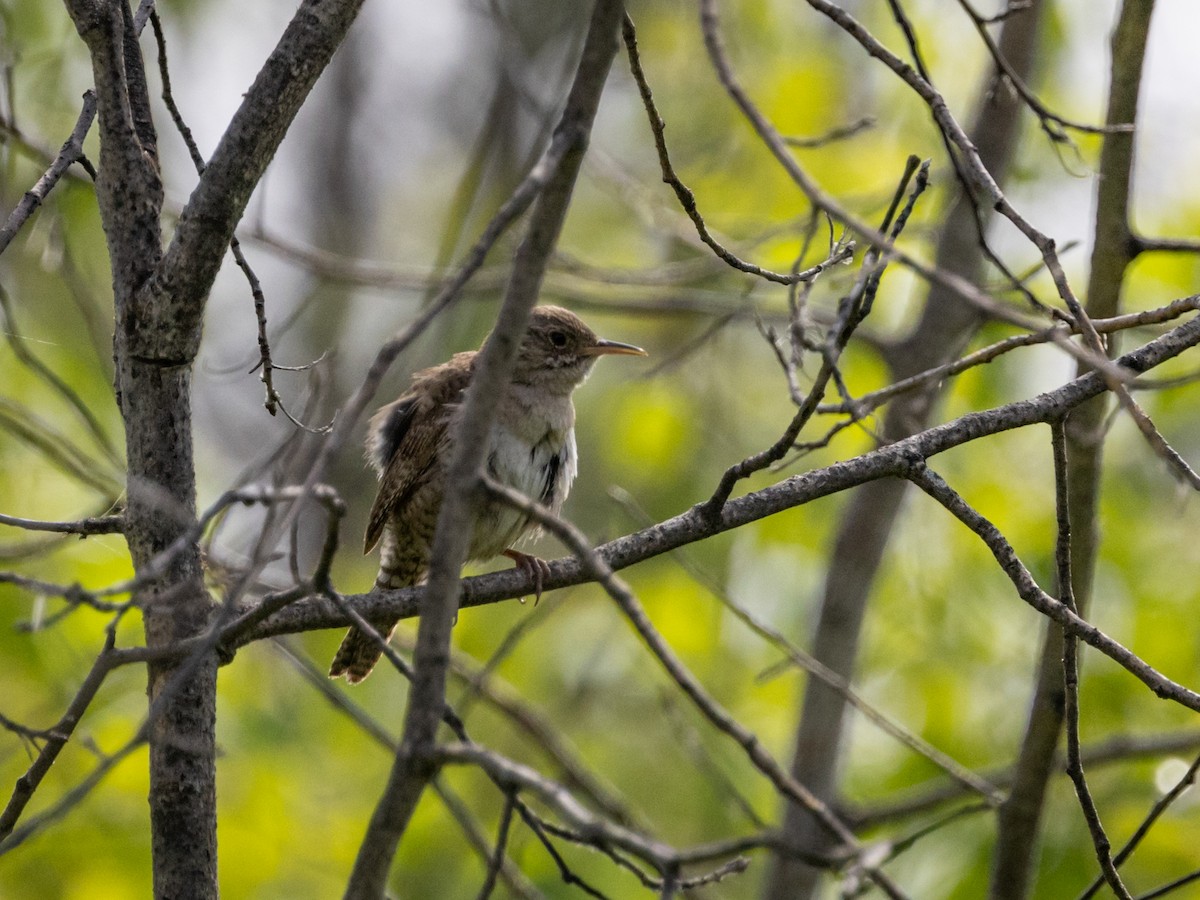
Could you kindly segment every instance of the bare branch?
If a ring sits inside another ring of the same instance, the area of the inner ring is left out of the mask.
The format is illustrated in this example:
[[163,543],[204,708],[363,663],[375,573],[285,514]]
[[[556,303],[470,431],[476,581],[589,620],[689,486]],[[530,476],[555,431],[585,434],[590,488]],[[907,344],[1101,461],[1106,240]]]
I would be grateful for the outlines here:
[[43,521],[12,516],[0,513],[0,524],[32,531],[51,532],[66,534],[77,534],[84,537],[93,535],[119,533],[123,530],[123,515],[111,515],[91,517],[76,521]]
[[[1104,766],[1196,750],[1200,745],[1200,732],[1193,731],[1139,736],[1120,735],[1080,749],[1080,759],[1088,767]],[[886,822],[923,813],[947,803],[962,799],[968,790],[960,783],[948,782],[914,792],[907,796],[862,807],[839,805],[846,819],[856,830],[878,826]],[[991,783],[1002,789],[1011,788],[1016,774],[1015,767],[983,772],[983,776]],[[1059,753],[1051,760],[1049,768],[1061,773],[1065,768],[1065,758]]]
[[73,733],[75,728],[95,697],[100,687],[116,662],[113,652],[115,631],[109,630],[103,650],[97,656],[87,676],[59,721],[45,732],[47,739],[29,769],[19,778],[8,802],[0,815],[0,855],[16,846],[9,844],[14,829],[28,803]]
[[485,771],[494,782],[512,789],[531,792],[548,805],[585,840],[598,846],[608,846],[623,850],[649,862],[659,871],[666,871],[680,864],[683,854],[664,844],[651,840],[605,820],[584,807],[562,786],[531,769],[476,744],[468,743],[452,743],[443,746],[436,751],[440,763],[473,764]]
[[[381,724],[360,705],[336,687],[323,670],[314,665],[308,657],[297,653],[285,641],[277,640],[271,644],[301,675],[309,686],[313,688],[338,711],[348,717],[377,744],[390,753],[396,753],[397,743]],[[469,810],[458,796],[436,777],[431,786],[462,829],[467,840],[485,862],[490,864],[493,858],[492,848]],[[530,900],[541,896],[509,858],[504,857],[499,874],[506,884],[517,896]]]
[[1020,560],[1002,533],[989,521],[972,508],[938,476],[917,460],[903,475],[941,504],[983,540],[1015,587],[1020,597],[1036,610],[1064,627],[1066,633],[1080,638],[1112,659],[1152,689],[1157,696],[1172,700],[1187,708],[1200,712],[1200,695],[1158,673],[1140,658],[1070,610],[1066,605],[1052,597],[1039,587],[1028,569]]
[[1131,238],[1134,253],[1146,253],[1160,252],[1169,253],[1186,253],[1191,254],[1200,253],[1200,239],[1188,238],[1161,238],[1149,237],[1133,234]]
[[[1042,330],[1013,336],[989,345],[951,362],[928,369],[861,396],[849,403],[821,404],[818,408],[818,413],[855,413],[862,416],[879,407],[896,396],[931,384],[961,373],[977,366],[986,364],[1015,349],[1044,343],[1079,332],[1078,326],[1059,323]],[[1200,293],[1176,300],[1158,309],[1093,320],[1093,324],[1099,333],[1107,335],[1131,328],[1166,322],[1200,308]],[[1134,381],[1134,386],[1142,382]]]
[[0,228],[0,254],[5,250],[22,226],[41,204],[73,163],[82,161],[93,179],[96,173],[86,161],[83,151],[83,140],[95,118],[97,106],[95,91],[89,90],[83,94],[83,104],[74,128],[48,169],[26,193]]
[[672,188],[682,208],[694,225],[701,240],[723,261],[734,269],[763,278],[768,281],[786,285],[811,281],[827,268],[845,260],[853,253],[853,244],[847,245],[821,263],[802,272],[783,274],[762,268],[739,258],[723,246],[711,235],[697,206],[694,193],[686,186],[673,170],[665,140],[665,124],[659,113],[640,61],[636,32],[632,19],[626,14],[622,24],[622,35],[628,53],[630,68],[647,114],[658,156],[663,181]]
[[[837,362],[856,329],[870,312],[879,282],[888,260],[879,248],[874,247],[865,255],[859,277],[850,293],[839,301],[837,320],[828,328],[822,352],[822,365],[799,409],[779,439],[770,447],[726,469],[706,508],[708,515],[715,518],[739,481],[783,458],[792,448],[799,433],[816,412],[829,381],[838,379]],[[908,166],[885,218],[881,232],[888,232],[887,242],[893,242],[903,229],[915,202],[927,185],[927,162],[921,169],[905,208],[896,217],[896,210],[915,168],[915,158],[910,158]]]
[[[1130,856],[1148,833],[1150,829],[1164,812],[1186,791],[1194,785],[1200,766],[1200,757],[1197,757],[1177,782],[1153,806],[1150,812],[1119,852],[1112,859],[1112,865],[1117,868]],[[1111,877],[1106,870],[1080,896],[1079,900],[1089,900],[1106,880],[1111,883]]]
[[[720,33],[716,0],[701,0],[701,23],[708,52],[722,85],[776,159],[816,209],[823,211],[846,226],[889,258],[893,258],[934,284],[938,284],[991,317],[1031,330],[1031,323],[1009,306],[999,303],[960,275],[928,266],[897,246],[882,233],[847,210],[821,189],[799,165],[789,150],[786,141],[753,102],[738,81],[728,58]],[[815,5],[818,0],[810,0],[810,5]]]
[[[1118,124],[1092,125],[1068,119],[1049,110],[1030,88],[1000,50],[986,26],[1001,17],[983,17],[968,0],[958,0],[960,6],[967,14],[997,67],[1002,72],[1006,84],[1016,91],[1028,108],[1036,114],[1043,130],[1053,142],[1069,142],[1069,138],[1061,128],[1065,128],[1090,134],[1101,134],[1133,131],[1133,124]],[[1006,16],[1022,11],[1011,6],[1001,15]]]
[[0,285],[0,307],[5,325],[4,335],[14,355],[18,360],[43,381],[69,405],[74,414],[78,417],[104,455],[106,462],[115,469],[123,468],[121,457],[105,429],[86,401],[69,385],[27,347],[25,339],[19,331],[13,315],[8,291]]
[[[1116,896],[1122,900],[1132,900],[1118,873],[1111,854],[1111,846],[1086,780],[1080,753],[1080,735],[1078,639],[1073,635],[1064,633],[1062,662],[1065,693],[1064,717],[1066,728],[1066,770],[1074,785],[1078,800],[1086,822],[1104,878]],[[1054,422],[1051,427],[1055,482],[1057,533],[1055,556],[1060,600],[1071,612],[1077,612],[1073,591],[1071,564],[1071,529],[1069,507],[1067,450],[1063,422]]]

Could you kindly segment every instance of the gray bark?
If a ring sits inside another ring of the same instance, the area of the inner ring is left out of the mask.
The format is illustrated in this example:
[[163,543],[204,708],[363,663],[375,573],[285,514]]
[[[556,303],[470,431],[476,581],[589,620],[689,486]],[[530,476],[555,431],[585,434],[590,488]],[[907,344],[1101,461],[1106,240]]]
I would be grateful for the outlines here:
[[[91,55],[95,80],[101,148],[96,190],[112,267],[115,316],[115,387],[126,433],[127,489],[125,532],[133,564],[139,572],[195,524],[195,480],[191,427],[191,366],[199,346],[206,299],[244,206],[305,97],[351,24],[361,0],[307,0],[300,9],[247,94],[179,220],[173,240],[164,254],[159,223],[163,201],[154,127],[134,18],[124,0],[66,0],[67,8]],[[216,651],[202,644],[188,658],[153,661],[149,667],[150,802],[155,895],[174,899],[217,897],[215,730]],[[143,615],[147,647],[155,648],[199,635],[209,624],[213,604],[203,583],[199,545],[193,540],[172,557],[169,567],[135,594]]]

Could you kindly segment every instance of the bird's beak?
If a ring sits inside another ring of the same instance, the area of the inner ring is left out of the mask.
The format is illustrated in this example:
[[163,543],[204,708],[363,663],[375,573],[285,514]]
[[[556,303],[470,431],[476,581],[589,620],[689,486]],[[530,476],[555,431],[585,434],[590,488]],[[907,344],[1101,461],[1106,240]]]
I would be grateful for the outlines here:
[[584,350],[584,354],[593,356],[606,355],[628,355],[647,356],[646,351],[639,347],[630,344],[602,339],[598,339],[592,346]]

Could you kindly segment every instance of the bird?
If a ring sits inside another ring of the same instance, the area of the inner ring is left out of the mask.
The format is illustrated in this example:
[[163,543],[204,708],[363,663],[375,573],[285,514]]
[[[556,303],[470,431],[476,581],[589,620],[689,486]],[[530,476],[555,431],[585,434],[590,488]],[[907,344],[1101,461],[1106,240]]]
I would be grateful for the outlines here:
[[[455,353],[448,361],[413,374],[410,389],[395,401],[380,408],[370,421],[366,442],[367,458],[379,477],[378,492],[370,511],[364,541],[364,554],[380,544],[380,562],[375,589],[395,589],[421,584],[427,575],[434,533],[464,398],[479,357],[479,350]],[[535,306],[518,349],[511,380],[497,408],[484,464],[487,475],[559,513],[578,471],[573,392],[586,378],[601,355],[647,355],[635,345],[599,338],[576,314],[559,306]],[[513,547],[538,529],[526,515],[497,499],[481,499],[469,545],[468,560],[480,562],[503,554],[534,576],[538,597],[547,563]],[[368,677],[383,651],[378,642],[358,627],[350,627],[333,660],[328,675],[355,684]],[[389,638],[398,620],[372,621],[379,634]]]

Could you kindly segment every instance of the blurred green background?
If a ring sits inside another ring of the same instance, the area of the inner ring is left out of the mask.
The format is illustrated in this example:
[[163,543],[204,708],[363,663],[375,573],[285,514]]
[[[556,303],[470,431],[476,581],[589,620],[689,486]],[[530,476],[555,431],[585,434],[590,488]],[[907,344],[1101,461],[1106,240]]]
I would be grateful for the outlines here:
[[[370,2],[287,139],[239,230],[266,294],[274,361],[315,368],[275,376],[289,411],[320,425],[356,386],[382,340],[421,309],[431,272],[456,260],[543,145],[580,41],[587,3],[495,1],[433,8]],[[544,300],[574,307],[604,336],[648,347],[649,360],[604,362],[577,396],[581,473],[565,512],[599,543],[707,499],[725,467],[773,442],[793,415],[785,378],[755,322],[783,323],[786,290],[735,273],[710,257],[660,181],[649,131],[622,53],[618,58]],[[478,669],[499,653],[492,677],[555,726],[576,755],[661,838],[679,847],[753,831],[780,813],[770,785],[684,701],[601,591],[590,586],[464,612],[454,638],[465,665]],[[325,632],[245,648],[219,676],[220,882],[227,898],[337,897],[390,764],[390,755],[311,685],[294,658],[325,668],[341,634]],[[923,496],[910,496],[870,608],[857,687],[874,704],[967,766],[982,770],[1009,763],[1023,727],[1042,627],[974,537]],[[94,193],[84,177],[62,182],[0,259],[7,304],[0,347],[0,512],[64,520],[106,512],[119,499],[124,475],[74,411],[17,356],[16,339],[78,394],[119,449],[122,431],[111,389],[111,289]],[[784,656],[741,624],[722,602],[728,597],[806,647],[842,497],[832,497],[643,564],[625,573],[662,633],[702,681],[780,760],[788,760],[804,673],[772,669]],[[922,103],[809,7],[764,1],[722,4],[726,41],[746,87],[784,134],[808,138],[871,116],[873,127],[797,157],[823,187],[868,220],[880,220],[909,154],[932,158],[935,188],[920,201],[905,244],[924,259],[949,197],[945,152]],[[710,70],[691,3],[635,4],[643,62],[660,107],[675,163],[713,229],[744,255],[778,270],[792,266],[807,221],[808,205],[735,111]],[[1197,684],[1198,510],[1124,417],[1115,418],[1107,450],[1094,622],[1172,678]],[[279,477],[301,478],[317,441],[263,410],[252,300],[240,273],[228,262],[212,294],[194,387],[200,508],[289,445]],[[150,894],[146,750],[129,756],[67,816],[0,860],[0,897],[123,898]],[[1,6],[6,128],[0,134],[0,196],[9,211],[71,129],[91,74],[83,46],[59,4],[9,0]],[[1197,61],[1181,38],[1200,25],[1190,0],[1158,0],[1138,159],[1136,221],[1146,234],[1195,235],[1200,229],[1200,174],[1192,165],[1200,136]],[[161,2],[176,97],[206,155],[291,13],[293,3]],[[105,616],[84,610],[30,633],[60,603],[0,585],[0,714],[38,728],[56,721],[103,643]],[[1029,429],[973,443],[935,460],[935,468],[1005,532],[1043,585],[1052,585],[1053,487],[1047,429]],[[1075,284],[1085,277],[1098,142],[1082,135],[1076,149],[1052,146],[1027,114],[1010,197],[1060,244]],[[1035,85],[1057,112],[1091,122],[1102,117],[1112,2],[1056,2]],[[396,862],[393,890],[401,898],[474,896],[486,869],[439,796],[428,792]],[[888,868],[915,898],[977,898],[986,884],[994,817],[980,812],[931,833]],[[111,676],[29,808],[46,809],[131,736],[145,713],[144,674],[130,666]],[[1081,702],[1085,742],[1195,728],[1194,715],[1155,698],[1117,666],[1087,653]],[[119,536],[57,539],[0,527],[0,567],[50,581],[100,587],[131,575]],[[964,122],[980,89],[986,60],[968,22],[949,3],[907,3],[936,83]],[[855,718],[845,772],[846,799],[864,809],[941,782],[937,770],[868,723]],[[513,239],[494,251],[473,292],[411,349],[389,375],[380,404],[403,390],[410,372],[477,344],[490,326]],[[954,380],[939,419],[1005,403],[1061,384],[1075,364],[1055,349],[1018,352]],[[1036,895],[1073,896],[1095,872],[1094,855],[1067,779],[1056,780]],[[1187,754],[1094,768],[1090,783],[1115,842],[1131,833]],[[919,308],[924,286],[895,266],[843,369],[853,393],[880,387],[887,375],[870,342],[903,333]],[[1126,869],[1128,883],[1146,888],[1197,866],[1195,799],[1176,802]],[[376,562],[357,553],[374,481],[353,447],[329,477],[350,504],[334,581],[345,593],[368,589]],[[1127,309],[1151,309],[1197,289],[1200,265],[1192,256],[1141,259],[1125,291]],[[555,777],[558,767],[489,702],[468,703],[471,736]],[[1139,397],[1185,459],[1200,460],[1194,385]],[[511,857],[547,897],[576,896],[527,827],[513,826]],[[404,709],[405,683],[383,670],[347,695],[395,736]],[[442,776],[493,840],[503,797],[476,772],[454,767]],[[181,141],[156,106],[169,208],[177,211],[196,181]],[[564,846],[571,868],[612,897],[641,896],[645,889],[601,855]],[[871,433],[854,427],[787,468],[751,478],[748,489],[870,449]],[[235,567],[245,557],[260,514],[235,509],[213,541],[214,561]],[[757,852],[748,871],[695,896],[756,897],[767,861]],[[7,790],[31,759],[21,738],[0,731],[0,782]],[[846,3],[890,47],[903,45],[883,3]],[[857,271],[847,267],[820,280],[810,303],[828,314]],[[999,226],[993,237],[1016,272],[1036,263],[1036,251]],[[302,558],[311,566],[324,524],[316,508],[301,527]],[[15,422],[69,455],[53,460]],[[137,644],[141,625],[129,617],[120,640]],[[805,263],[824,256],[824,224]],[[878,832],[906,834],[929,815]],[[1190,374],[1187,357],[1165,374]],[[1011,333],[989,326],[982,341]],[[455,680],[452,701],[471,692]]]

